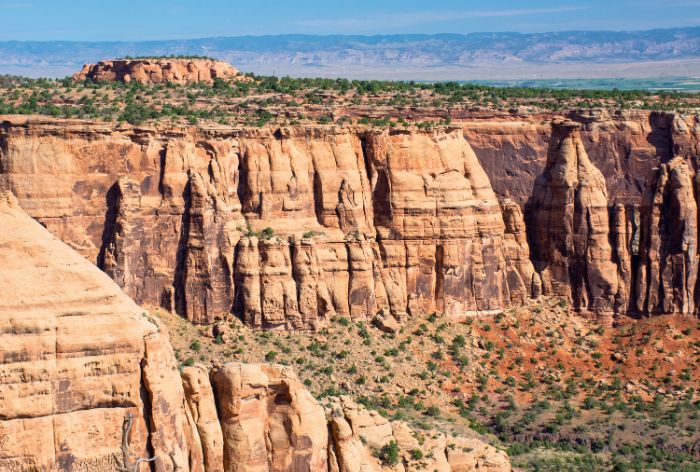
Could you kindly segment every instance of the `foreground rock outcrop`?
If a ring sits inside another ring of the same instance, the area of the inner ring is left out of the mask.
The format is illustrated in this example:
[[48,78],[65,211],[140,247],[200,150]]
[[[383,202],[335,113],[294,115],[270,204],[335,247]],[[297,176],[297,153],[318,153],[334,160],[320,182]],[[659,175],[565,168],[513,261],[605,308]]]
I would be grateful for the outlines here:
[[[190,464],[200,463],[201,452],[190,431],[182,386],[175,359],[167,337],[158,324],[122,292],[106,275],[25,215],[11,193],[0,193],[0,283],[3,287],[0,301],[0,471],[80,470],[93,471],[118,470],[142,458],[155,458],[153,464],[157,471],[190,470]],[[129,429],[123,428],[130,417]]]
[[246,81],[250,80],[229,64],[223,61],[201,58],[154,58],[123,59],[107,61],[101,61],[95,64],[85,64],[81,71],[73,75],[73,80],[82,81],[88,79],[93,81],[120,82],[134,82],[144,84],[155,84],[166,83],[183,84],[200,82],[205,83],[213,83],[215,79]]
[[[495,472],[511,470],[510,463],[506,454],[476,439],[449,436],[435,431],[418,432],[413,430],[403,421],[390,421],[377,413],[357,404],[347,397],[332,400],[330,408],[330,433],[332,437],[329,452],[330,471],[345,472],[378,471],[383,470],[428,470],[464,472],[473,471]],[[394,442],[398,451],[396,464],[387,463],[382,457],[381,450]]]
[[[159,323],[137,306],[107,276],[27,216],[12,195],[0,192],[0,282],[4,288],[0,297],[0,470],[11,472],[22,471],[204,471],[211,472],[266,471],[270,472],[364,470],[385,470],[372,447],[398,440],[401,449],[419,447],[406,425],[393,424],[346,399],[332,400],[336,406],[326,412],[304,387],[290,368],[273,365],[230,363],[208,372],[200,367],[185,367],[180,375],[167,335]],[[510,471],[506,455],[477,440],[434,435],[422,446],[441,471]],[[422,470],[423,464],[408,464],[391,470]],[[465,445],[460,453],[447,448],[452,444]],[[388,432],[386,437],[376,435],[379,430]]]

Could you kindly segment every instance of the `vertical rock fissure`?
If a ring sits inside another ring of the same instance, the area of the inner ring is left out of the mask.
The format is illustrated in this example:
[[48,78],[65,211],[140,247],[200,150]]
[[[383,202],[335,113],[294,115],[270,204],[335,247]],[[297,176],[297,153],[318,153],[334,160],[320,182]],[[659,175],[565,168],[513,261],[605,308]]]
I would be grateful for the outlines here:
[[[152,443],[153,433],[155,428],[152,410],[152,400],[150,391],[148,390],[144,376],[145,363],[145,359],[141,359],[141,376],[139,392],[143,406],[142,416],[144,420],[147,435],[145,444],[146,446],[147,457],[150,458],[155,457],[155,448]],[[150,472],[155,472],[156,468],[156,461],[147,462]],[[144,342],[144,352],[147,350]]]
[[180,234],[176,256],[176,265],[173,282],[175,301],[175,310],[180,316],[187,317],[187,303],[185,286],[186,282],[186,269],[187,249],[190,229],[191,209],[192,202],[191,199],[191,181],[188,181],[183,193],[183,198],[185,204],[181,219]]
[[166,164],[167,150],[167,146],[163,145],[159,151],[158,155],[159,161],[159,170],[158,191],[161,197],[162,202],[166,200],[165,184],[164,184]]

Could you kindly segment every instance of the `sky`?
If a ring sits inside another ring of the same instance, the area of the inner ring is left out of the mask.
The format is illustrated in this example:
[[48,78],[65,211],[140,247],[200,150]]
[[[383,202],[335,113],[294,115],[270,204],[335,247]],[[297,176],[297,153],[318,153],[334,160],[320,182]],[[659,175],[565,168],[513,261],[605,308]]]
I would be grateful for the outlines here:
[[84,41],[182,39],[221,36],[259,35],[292,33],[323,34],[465,33],[476,32],[539,32],[573,30],[639,30],[657,28],[700,26],[700,0],[496,0],[482,1],[432,0],[205,0],[115,0],[0,0],[0,40],[73,40]]

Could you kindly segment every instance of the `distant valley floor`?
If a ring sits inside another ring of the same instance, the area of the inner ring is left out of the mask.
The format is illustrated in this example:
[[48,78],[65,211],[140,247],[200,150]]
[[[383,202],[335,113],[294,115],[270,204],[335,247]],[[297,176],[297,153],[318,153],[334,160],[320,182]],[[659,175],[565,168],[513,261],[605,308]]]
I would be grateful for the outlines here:
[[[490,85],[590,89],[667,89],[696,92],[700,90],[700,59],[623,63],[581,63],[536,64],[526,63],[502,64],[479,64],[472,67],[458,66],[403,66],[378,64],[356,65],[321,63],[317,64],[303,63],[262,63],[243,61],[234,62],[241,71],[264,75],[303,77],[321,77],[359,79],[435,81],[488,81]],[[41,77],[62,78],[70,75],[81,67],[82,63],[52,63],[8,64],[0,59],[0,74],[18,75],[36,78]]]

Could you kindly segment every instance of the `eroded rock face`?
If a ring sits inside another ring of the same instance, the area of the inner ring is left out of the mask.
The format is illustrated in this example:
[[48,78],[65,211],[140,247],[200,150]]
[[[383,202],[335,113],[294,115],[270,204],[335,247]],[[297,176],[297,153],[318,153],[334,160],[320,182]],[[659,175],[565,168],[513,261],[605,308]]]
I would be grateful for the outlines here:
[[[434,470],[446,472],[455,471],[463,472],[472,471],[504,472],[512,470],[506,454],[474,438],[453,437],[435,431],[415,432],[404,421],[395,421],[391,422],[374,411],[370,411],[354,402],[348,397],[333,399],[329,411],[329,426],[332,437],[329,446],[329,470],[339,472],[400,471]],[[396,442],[399,453],[399,461],[394,465],[384,462],[372,451],[379,451],[391,442]],[[422,452],[422,459],[413,459],[410,453],[415,450]]]
[[[23,128],[19,122],[3,126],[0,186],[15,191],[30,214],[88,258],[96,261],[137,303],[176,311],[194,323],[209,323],[234,313],[254,328],[304,330],[319,328],[334,315],[370,320],[385,309],[396,321],[416,314],[438,312],[457,318],[521,304],[532,295],[535,282],[523,240],[522,214],[511,207],[501,207],[480,164],[458,130],[427,132],[374,132],[333,128],[230,131],[217,129],[162,133],[129,129],[110,131],[81,122],[37,123]],[[62,126],[60,140],[53,126]]]
[[[694,218],[700,129],[698,116],[639,112],[571,112],[554,126],[542,116],[462,123],[463,130],[372,131],[356,128],[235,129],[220,127],[165,130],[122,128],[72,121],[12,117],[0,127],[0,188],[13,189],[25,209],[59,237],[108,272],[138,304],[168,308],[197,323],[208,323],[234,314],[258,329],[316,330],[336,315],[372,321],[380,313],[389,326],[415,314],[436,312],[455,318],[517,306],[541,293],[570,300],[574,308],[610,322],[611,314],[697,313]],[[478,158],[464,137],[474,144]]]
[[[648,139],[658,150],[655,165],[640,166],[639,159],[654,160],[646,153],[632,154],[625,178],[637,184],[627,189],[610,174],[603,174],[588,156],[584,135],[593,133],[587,124],[560,121],[553,124],[546,166],[534,185],[533,195],[528,204],[530,211],[529,229],[534,264],[541,277],[544,293],[569,299],[577,310],[593,314],[609,323],[615,314],[649,315],[670,313],[697,314],[697,273],[698,269],[697,232],[698,209],[696,199],[698,182],[694,168],[697,164],[697,118],[651,114]],[[614,186],[617,195],[609,195],[608,185]]]
[[10,193],[0,193],[0,282],[4,288],[0,296],[0,340],[2,347],[0,375],[0,469],[8,471],[47,470],[113,470],[125,465],[122,450],[124,420],[131,415],[133,423],[127,438],[130,462],[155,456],[155,471],[198,470],[201,454],[198,442],[192,437],[184,404],[184,394],[173,353],[163,328],[124,294],[105,274],[73,251],[25,214]]
[[698,266],[698,209],[694,194],[695,190],[695,178],[686,162],[679,156],[660,166],[658,174],[649,184],[641,210],[641,232],[638,252],[641,257],[638,269],[636,284],[636,312],[647,314],[672,313],[692,314],[696,312],[696,290]]
[[201,445],[203,465],[207,472],[222,472],[224,468],[224,440],[221,425],[219,421],[214,393],[209,378],[209,371],[199,366],[182,367],[181,374],[191,425],[196,431],[195,435]]
[[601,173],[589,160],[579,134],[580,124],[572,122],[556,122],[553,126],[545,170],[535,183],[530,207],[532,214],[532,237],[534,253],[534,264],[544,282],[543,293],[572,300],[575,307],[605,316],[613,315],[617,290],[617,268],[612,259],[612,251],[609,240],[610,223],[608,213],[608,196],[605,181]]
[[322,408],[300,382],[290,368],[260,364],[231,363],[213,371],[211,377],[219,407],[220,419],[224,440],[224,468],[227,472],[248,471],[322,471],[327,469],[327,456],[328,434],[324,412]]
[[249,80],[228,63],[222,61],[207,59],[146,58],[142,59],[133,59],[102,61],[95,64],[85,64],[81,71],[73,75],[74,80],[82,81],[88,79],[95,81],[103,81],[136,82],[146,84],[173,83],[179,84],[194,83],[198,82],[211,83],[216,79],[233,80]]

